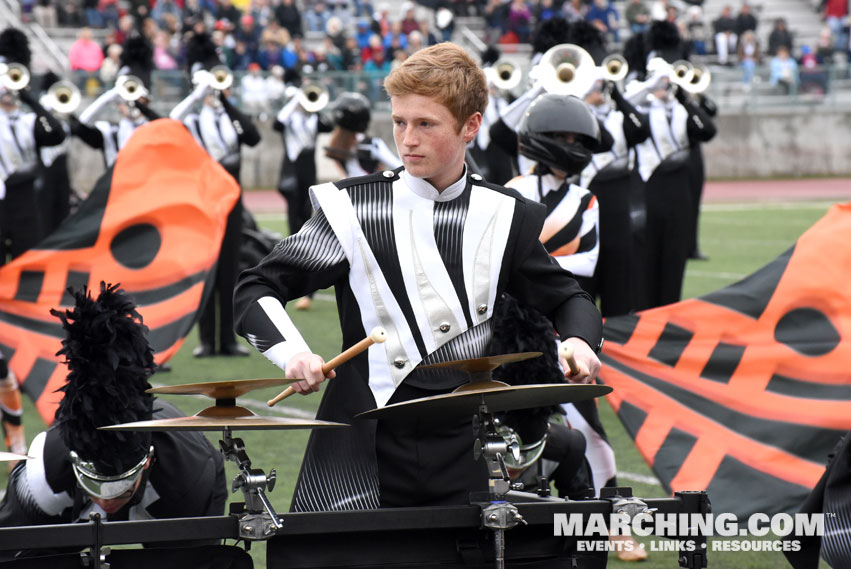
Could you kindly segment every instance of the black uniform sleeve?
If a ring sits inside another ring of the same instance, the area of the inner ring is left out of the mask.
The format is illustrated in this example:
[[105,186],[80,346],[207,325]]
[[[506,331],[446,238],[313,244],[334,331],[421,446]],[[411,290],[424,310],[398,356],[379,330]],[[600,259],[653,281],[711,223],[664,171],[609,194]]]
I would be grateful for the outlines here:
[[676,87],[676,96],[678,100],[686,109],[688,113],[687,122],[687,134],[691,142],[709,142],[717,133],[717,129],[711,117],[698,105],[693,102],[680,87]]
[[335,125],[332,118],[325,113],[319,113],[318,117],[317,128],[317,133],[326,133],[334,131]]
[[103,134],[98,128],[86,125],[80,122],[76,117],[72,115],[69,120],[71,134],[81,139],[84,143],[93,148],[100,149],[104,148]]
[[135,104],[136,107],[141,113],[144,116],[150,121],[154,121],[162,117],[148,106],[140,101],[136,101]]
[[[307,221],[299,232],[284,239],[255,267],[244,271],[238,279],[234,293],[235,330],[242,336],[252,335],[254,344],[263,345],[265,339],[256,337],[265,333],[274,334],[274,330],[270,329],[257,320],[256,303],[261,298],[270,296],[279,299],[284,306],[288,301],[329,286],[346,277],[349,267],[345,254],[321,208]],[[272,346],[272,338],[267,338]]]
[[259,131],[249,117],[240,111],[227,100],[227,97],[221,96],[219,97],[226,112],[233,123],[238,136],[239,143],[252,147],[257,145],[261,139]]
[[546,209],[543,205],[522,199],[517,205],[525,210],[515,217],[512,229],[518,232],[517,243],[506,291],[521,303],[534,308],[549,318],[562,338],[579,337],[586,341],[593,349],[598,350],[602,340],[602,318],[592,299],[581,287],[572,274],[561,267],[546,250],[538,238],[546,215]]
[[647,139],[651,134],[648,117],[645,113],[640,113],[630,102],[625,99],[616,85],[612,84],[611,91],[611,96],[618,110],[624,115],[623,126],[623,130],[628,147],[633,147]]
[[48,146],[54,146],[62,143],[65,138],[65,132],[60,122],[35,99],[27,89],[19,91],[20,99],[29,106],[36,114],[36,119],[34,125],[34,138],[37,146],[41,147]]
[[598,153],[611,151],[614,144],[614,137],[605,126],[602,120],[597,119],[600,130],[600,142],[592,148],[593,152]]
[[702,94],[697,95],[699,106],[711,117],[716,117],[718,110],[717,104],[710,98]]

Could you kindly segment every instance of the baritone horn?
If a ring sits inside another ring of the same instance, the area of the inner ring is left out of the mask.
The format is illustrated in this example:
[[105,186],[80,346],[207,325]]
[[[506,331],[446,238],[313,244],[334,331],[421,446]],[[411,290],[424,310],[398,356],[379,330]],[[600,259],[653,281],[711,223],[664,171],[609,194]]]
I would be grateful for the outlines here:
[[597,67],[591,55],[581,47],[571,44],[560,44],[549,49],[542,57],[540,61],[530,72],[530,76],[541,83],[547,93],[563,95],[574,95],[581,98],[593,87],[594,82],[598,79]]
[[81,94],[79,89],[71,81],[63,80],[55,83],[50,87],[47,93],[47,98],[48,106],[58,114],[70,114],[77,109],[81,102]]
[[11,91],[20,91],[27,87],[30,81],[31,76],[29,71],[24,65],[14,62],[5,65],[0,71],[0,84],[7,89]]
[[623,80],[628,73],[629,69],[626,59],[622,56],[618,54],[611,54],[604,59],[601,65],[602,78],[609,81],[616,82]]
[[310,83],[300,89],[296,95],[302,108],[309,113],[315,113],[320,111],[326,107],[330,100],[330,95],[328,91],[324,86],[314,83]]
[[522,71],[515,65],[511,62],[506,60],[499,60],[492,67],[494,75],[493,83],[496,88],[505,91],[510,91],[519,85],[522,78]]
[[694,67],[692,77],[690,82],[681,86],[688,92],[692,94],[697,94],[701,93],[707,89],[711,82],[711,75],[710,70],[705,66],[699,65]]
[[115,87],[120,97],[127,102],[135,102],[146,94],[143,82],[139,77],[132,75],[121,75],[116,81]]

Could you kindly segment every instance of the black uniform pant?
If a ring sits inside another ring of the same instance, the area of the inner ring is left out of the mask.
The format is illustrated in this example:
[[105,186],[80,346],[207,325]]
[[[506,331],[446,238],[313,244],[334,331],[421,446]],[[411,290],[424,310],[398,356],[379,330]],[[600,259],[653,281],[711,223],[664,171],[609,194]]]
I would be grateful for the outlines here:
[[38,191],[39,210],[42,216],[42,228],[45,236],[53,232],[70,213],[70,203],[71,189],[67,166],[67,153],[57,157],[53,163],[42,171]]
[[690,232],[692,212],[692,202],[689,181],[689,173],[685,160],[669,164],[664,163],[658,167],[647,181],[645,188],[647,209],[646,244],[646,284],[647,300],[645,309],[677,302],[681,299],[683,281],[691,240]]
[[317,183],[317,175],[314,148],[302,150],[294,163],[285,156],[278,187],[279,191],[287,203],[287,208],[290,234],[296,234],[311,216],[312,208],[309,196],[309,188]]
[[240,196],[227,218],[227,224],[215,270],[214,283],[213,289],[201,311],[199,322],[200,343],[215,347],[217,311],[218,318],[219,348],[236,344],[233,320],[233,291],[238,272],[241,240],[243,203]]
[[[488,476],[484,460],[473,460],[473,446],[475,438],[472,429],[472,416],[465,415],[460,417],[439,416],[405,421],[377,421],[376,446],[381,507],[394,507],[457,505],[469,504],[469,493],[474,492],[486,492]],[[404,383],[398,387],[387,404],[391,404],[442,393],[411,386]]]
[[35,173],[22,175],[15,173],[6,180],[6,196],[0,205],[0,265],[5,264],[8,255],[14,258],[38,244],[43,236],[40,214],[35,186]]
[[705,179],[705,173],[704,162],[700,143],[695,143],[690,147],[689,162],[689,174],[690,180],[689,187],[691,198],[691,215],[689,220],[691,225],[689,229],[690,242],[689,247],[689,256],[693,256],[698,253],[699,249],[698,242],[699,220],[700,209]]

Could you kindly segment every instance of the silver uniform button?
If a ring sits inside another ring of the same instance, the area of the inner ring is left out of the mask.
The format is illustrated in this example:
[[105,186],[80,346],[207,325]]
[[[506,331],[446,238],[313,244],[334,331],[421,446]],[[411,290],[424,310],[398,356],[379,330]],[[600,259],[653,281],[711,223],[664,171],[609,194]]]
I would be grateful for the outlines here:
[[382,172],[382,175],[387,178],[391,178],[395,176],[394,172],[387,170]]
[[476,181],[480,181],[483,179],[481,175],[477,174],[473,173],[475,174],[471,174],[471,178]]
[[488,308],[489,307],[485,304],[480,304],[477,308],[477,312],[480,314],[484,314],[487,312]]
[[449,323],[445,322],[444,322],[439,325],[440,332],[446,333],[450,331],[451,327]]
[[403,358],[399,357],[394,360],[394,366],[399,369],[400,369],[404,368],[406,364],[406,360]]

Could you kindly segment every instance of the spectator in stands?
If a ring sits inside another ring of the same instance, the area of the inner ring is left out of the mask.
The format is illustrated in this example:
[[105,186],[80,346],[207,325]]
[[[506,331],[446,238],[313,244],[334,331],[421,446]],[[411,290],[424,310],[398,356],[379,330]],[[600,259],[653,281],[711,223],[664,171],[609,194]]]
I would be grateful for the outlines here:
[[735,51],[737,39],[736,32],[736,21],[732,15],[732,9],[730,5],[725,5],[722,9],[720,16],[713,22],[715,45],[719,63],[726,66],[729,62],[729,55],[731,51]]
[[418,51],[424,47],[423,42],[423,36],[419,31],[415,31],[408,35],[408,45],[407,54],[409,55]]
[[153,63],[156,69],[172,71],[178,68],[177,57],[171,51],[171,36],[167,31],[161,30],[155,34],[153,45]]
[[345,46],[341,53],[345,70],[354,71],[362,69],[361,49],[359,48],[357,39],[354,37],[347,37]]
[[624,16],[633,35],[637,35],[646,32],[649,26],[650,18],[650,11],[645,4],[643,0],[630,0],[624,11]]
[[760,65],[761,57],[759,42],[753,30],[747,30],[740,38],[738,45],[738,59],[743,72],[743,83],[746,91],[750,90],[757,65]]
[[61,26],[78,27],[84,23],[84,16],[81,12],[80,8],[74,0],[59,0],[57,12],[58,22]]
[[112,43],[107,47],[107,56],[104,58],[99,70],[99,78],[103,84],[112,84],[116,79],[118,72],[121,67],[121,56],[123,48],[120,44]]
[[304,19],[307,26],[307,30],[313,32],[321,32],[325,31],[327,23],[331,15],[326,9],[324,2],[320,1],[315,4],[311,9],[305,12]]
[[281,26],[287,29],[292,37],[303,37],[301,13],[293,0],[283,0],[275,9],[275,16]]
[[684,39],[689,43],[690,51],[696,55],[702,56],[707,54],[706,44],[707,32],[705,23],[703,17],[703,12],[700,6],[692,5],[687,10],[687,18],[685,24],[685,30]]
[[184,4],[182,14],[182,33],[191,30],[194,22],[204,22],[210,29],[214,25],[213,6],[205,2],[203,3],[199,0],[184,0]]
[[[435,28],[440,34],[441,40],[446,42],[451,41],[455,26],[454,14],[446,6],[441,6],[435,13]],[[517,20],[517,25],[520,31],[525,29],[525,33],[528,38],[528,22],[531,17],[531,13],[525,3],[525,0],[512,0],[512,9],[516,4],[521,5],[526,14],[524,17],[521,10]],[[511,25],[511,12],[509,18],[509,25]],[[522,22],[525,17],[525,26]]]
[[393,45],[395,40],[398,48],[407,49],[408,43],[407,35],[402,30],[402,25],[401,21],[396,21],[392,23],[390,31],[383,36],[383,44],[385,48],[389,50]]
[[820,32],[819,38],[815,55],[819,65],[829,65],[833,63],[835,51],[832,32],[828,27],[824,27]]
[[562,10],[564,17],[569,23],[578,20],[584,19],[588,6],[580,0],[566,0],[562,6]]
[[619,41],[618,35],[619,15],[616,9],[609,0],[593,0],[586,14],[585,19],[593,24],[602,32],[610,35],[614,43]]
[[768,42],[768,54],[773,56],[777,54],[780,47],[785,47],[787,52],[791,53],[793,49],[793,38],[792,33],[788,30],[786,21],[782,17],[775,20],[773,28],[769,35]]
[[341,51],[334,43],[330,37],[326,36],[323,40],[321,47],[325,55],[325,59],[329,67],[329,70],[340,71],[344,70],[343,59]]
[[77,39],[71,44],[68,57],[71,71],[78,70],[92,72],[100,71],[99,70],[104,59],[104,54],[99,44],[92,39],[92,32],[90,28],[84,27],[80,31]]
[[750,5],[746,1],[741,5],[739,13],[736,18],[735,32],[739,38],[747,31],[756,31],[758,25],[758,21],[756,17],[752,12]]
[[557,9],[552,0],[539,0],[541,1],[532,6],[534,20],[537,22],[541,22],[549,20],[558,15]]
[[99,0],[97,8],[101,15],[103,26],[113,28],[117,26],[119,15],[118,0]]
[[242,107],[243,111],[253,118],[257,118],[268,111],[268,103],[266,91],[266,82],[261,73],[261,66],[257,63],[249,63],[247,71],[240,80],[240,91]]
[[238,22],[241,16],[241,12],[237,7],[233,5],[232,0],[218,0],[218,6],[216,10],[216,16],[219,21],[226,20],[229,24],[234,25]]
[[848,45],[848,36],[846,32],[845,21],[848,15],[848,0],[823,0],[823,10],[822,15],[824,20],[831,30],[834,41],[834,47],[841,49],[847,49]]
[[[263,70],[268,70],[275,66],[281,66],[285,68],[291,68],[295,66],[295,61],[285,62],[282,46],[276,42],[272,41],[268,41],[263,43],[261,48],[257,55],[257,62]],[[231,68],[236,69],[236,67]]]
[[82,5],[84,9],[86,25],[93,28],[99,28],[103,27],[103,20],[101,14],[98,9],[98,0],[82,0]]
[[817,55],[809,45],[801,45],[801,58],[799,76],[799,86],[801,91],[805,93],[826,94],[828,87],[828,79],[827,72],[822,66],[818,59]]
[[[424,19],[419,22],[419,28],[418,28],[424,48],[438,43],[437,39],[435,35],[431,30],[430,23]],[[410,41],[410,35],[414,33],[410,31],[409,36],[409,43]]]
[[34,9],[34,16],[37,23],[44,28],[53,28],[57,26],[57,12],[54,0],[37,0]]
[[261,33],[261,31],[256,24],[253,16],[247,13],[239,19],[239,24],[234,31],[233,35],[235,41],[242,41],[246,47],[253,62],[256,58],[256,54],[259,49]]
[[419,29],[420,25],[415,16],[415,8],[413,2],[406,2],[402,4],[401,13],[404,15],[402,19],[402,29],[405,34],[409,34],[413,31]]
[[376,34],[371,30],[369,19],[362,17],[358,19],[355,33],[355,37],[357,44],[360,49],[368,48],[371,37]]
[[284,82],[285,69],[280,65],[276,65],[271,68],[270,72],[265,79],[265,85],[264,87],[267,97],[268,104],[270,108],[279,108],[279,105],[283,104],[286,86]]
[[782,46],[778,48],[777,54],[772,59],[770,65],[770,84],[778,89],[781,93],[785,94],[796,93],[799,85],[799,76],[798,63],[790,56],[789,50]]
[[[371,50],[369,58],[364,61],[363,70],[366,71],[376,71],[389,72],[391,68],[391,61],[386,56],[386,51],[380,43]],[[373,36],[377,38],[379,36]]]
[[277,20],[274,19],[269,21],[265,28],[261,31],[259,42],[260,44],[270,41],[275,42],[282,46],[288,44],[291,40],[290,33],[285,28],[281,27]]
[[176,18],[178,21],[182,21],[183,14],[181,8],[175,0],[157,0],[157,1],[151,12],[151,18],[162,28],[166,27],[164,17],[168,14]]

